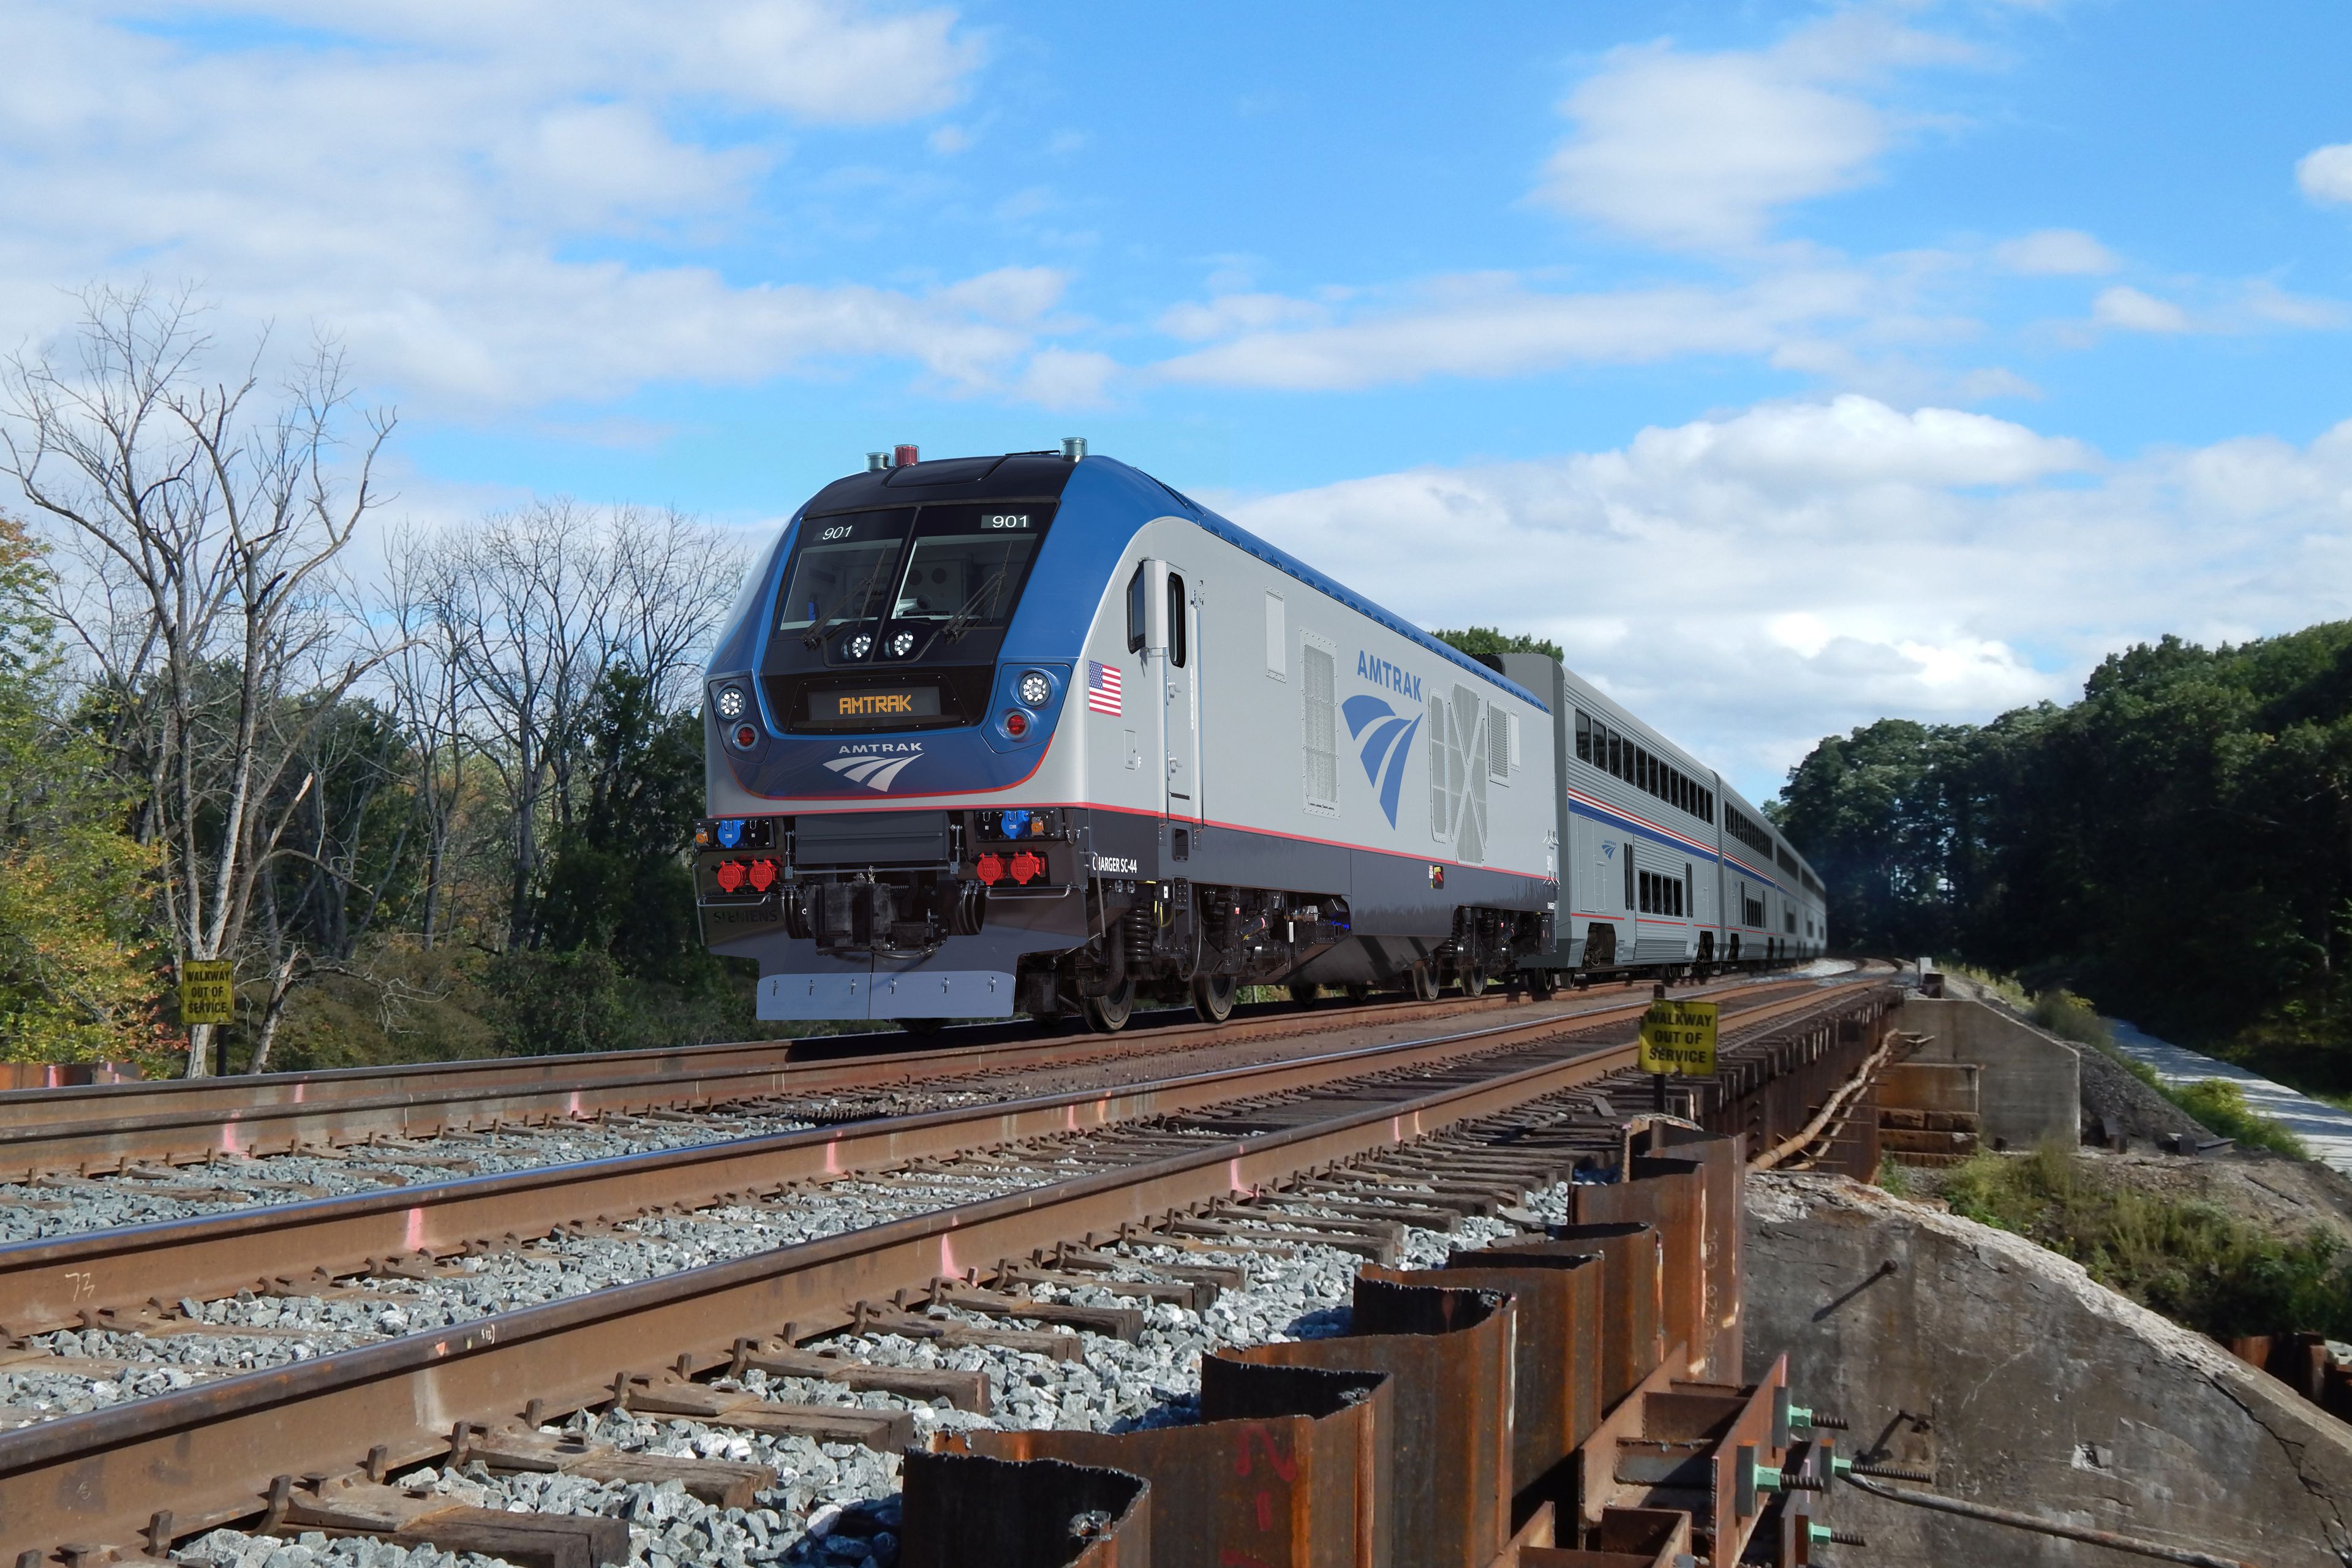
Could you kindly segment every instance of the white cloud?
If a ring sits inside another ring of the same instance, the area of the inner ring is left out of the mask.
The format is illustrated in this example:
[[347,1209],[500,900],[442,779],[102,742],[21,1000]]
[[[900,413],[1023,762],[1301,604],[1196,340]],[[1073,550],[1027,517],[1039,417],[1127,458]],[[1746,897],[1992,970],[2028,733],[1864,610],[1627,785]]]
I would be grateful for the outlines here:
[[2152,296],[2130,286],[2116,285],[2102,291],[2094,301],[2093,317],[2097,323],[2124,330],[2155,333],[2178,333],[2190,331],[2191,325],[2188,313],[2178,305]]
[[1738,248],[1759,243],[1777,208],[1861,184],[1895,132],[1888,116],[1853,88],[1894,67],[1966,58],[1960,47],[1857,11],[1794,32],[1769,50],[1689,54],[1665,42],[1612,50],[1561,106],[1576,130],[1548,163],[1536,200],[1651,242],[1682,248]]
[[2008,270],[2022,274],[2044,276],[2093,275],[2111,273],[2121,268],[2119,258],[2092,236],[2080,230],[2052,229],[2038,231],[1999,245],[1992,253],[1996,262]]
[[1853,320],[1890,305],[1879,282],[1858,269],[1786,270],[1748,286],[1727,289],[1687,287],[1576,294],[1538,292],[1508,276],[1440,279],[1406,301],[1320,326],[1256,327],[1253,321],[1312,320],[1321,310],[1296,302],[1279,309],[1258,295],[1248,311],[1193,307],[1161,322],[1169,330],[1246,329],[1229,342],[1164,361],[1155,374],[1177,382],[1305,390],[1334,390],[1407,383],[1436,374],[1486,378],[1526,374],[1574,363],[1645,363],[1691,354],[1763,354],[1824,322]]
[[1108,387],[1121,367],[1102,353],[1049,346],[1038,352],[1030,361],[1019,383],[1020,395],[1050,409],[1088,410],[1103,406],[1108,400]]
[[1223,294],[1204,302],[1185,302],[1165,310],[1157,323],[1160,331],[1178,339],[1193,342],[1212,341],[1242,332],[1318,323],[1328,319],[1328,310],[1321,305],[1267,292]]
[[2110,463],[2078,443],[1964,411],[1927,408],[1909,414],[1853,396],[1643,431],[1623,447],[1545,461],[1458,469],[1423,468],[1226,504],[1234,517],[1310,561],[1346,562],[1349,584],[1425,626],[1475,622],[1551,635],[1570,651],[1570,663],[1755,791],[1767,793],[1820,736],[1891,714],[1937,721],[1979,721],[2017,703],[2067,699],[2105,652],[2170,631],[2204,640],[2266,634],[2352,614],[2352,420],[2305,447],[2263,438]]
[[2308,199],[2324,204],[2352,204],[2352,143],[2325,145],[2305,155],[2296,165],[2297,184]]
[[2339,329],[2352,321],[2352,312],[2336,301],[2290,294],[2263,279],[2248,283],[2239,304],[2247,315],[2262,321],[2312,330]]
[[0,239],[0,337],[41,336],[70,311],[58,287],[100,276],[196,279],[233,325],[270,319],[299,338],[313,322],[346,339],[368,375],[402,385],[404,401],[454,411],[616,395],[653,380],[751,381],[843,355],[897,357],[947,386],[1002,385],[1032,347],[1064,280],[1045,269],[1014,268],[927,289],[725,276],[691,259],[740,223],[751,184],[784,166],[795,128],[908,121],[959,99],[979,55],[947,9],[887,12],[840,0],[525,0],[488,7],[441,0],[228,0],[205,13],[226,28],[144,26],[183,14],[163,5],[23,4],[9,20],[13,87],[0,101],[0,176],[11,193],[12,223]]

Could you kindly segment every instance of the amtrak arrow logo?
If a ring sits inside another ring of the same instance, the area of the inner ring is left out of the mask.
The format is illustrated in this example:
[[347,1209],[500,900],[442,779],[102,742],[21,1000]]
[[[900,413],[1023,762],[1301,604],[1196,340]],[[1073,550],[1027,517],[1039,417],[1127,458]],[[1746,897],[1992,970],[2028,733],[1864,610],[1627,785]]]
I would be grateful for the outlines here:
[[1352,737],[1361,738],[1360,758],[1368,777],[1378,787],[1380,803],[1392,827],[1396,825],[1399,794],[1409,752],[1423,718],[1404,719],[1383,699],[1356,695],[1343,703],[1343,711]]
[[887,792],[900,773],[919,758],[919,754],[901,757],[854,756],[833,759],[823,764],[827,768],[878,792]]

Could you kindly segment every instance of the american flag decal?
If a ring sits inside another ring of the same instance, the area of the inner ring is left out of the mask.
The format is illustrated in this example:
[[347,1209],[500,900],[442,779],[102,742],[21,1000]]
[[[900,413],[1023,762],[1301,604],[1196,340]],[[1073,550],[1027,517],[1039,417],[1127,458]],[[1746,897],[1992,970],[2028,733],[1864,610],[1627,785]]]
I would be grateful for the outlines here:
[[1089,710],[1116,717],[1121,715],[1121,676],[1117,668],[1089,659],[1087,700]]

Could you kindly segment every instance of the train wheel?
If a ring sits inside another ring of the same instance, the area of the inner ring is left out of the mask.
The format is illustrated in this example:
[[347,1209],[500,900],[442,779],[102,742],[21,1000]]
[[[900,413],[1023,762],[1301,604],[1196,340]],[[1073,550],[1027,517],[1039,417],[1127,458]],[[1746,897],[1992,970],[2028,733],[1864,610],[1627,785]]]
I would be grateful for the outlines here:
[[1105,996],[1082,998],[1081,1012],[1087,1027],[1094,1033],[1108,1034],[1117,1032],[1126,1026],[1131,1015],[1135,993],[1132,982],[1128,980]]
[[1195,977],[1191,984],[1194,1012],[1202,1022],[1221,1025],[1230,1017],[1238,990],[1237,978],[1230,975],[1203,975]]
[[1554,972],[1540,969],[1522,971],[1522,976],[1531,1001],[1548,1000],[1555,992],[1556,984]]
[[1350,1005],[1360,1005],[1368,1004],[1371,992],[1371,986],[1365,983],[1350,983],[1344,986],[1344,993]]
[[1416,1000],[1426,1002],[1435,1000],[1438,994],[1438,984],[1434,973],[1428,963],[1424,961],[1414,963],[1409,972],[1408,982],[1411,994]]
[[1461,973],[1462,987],[1465,996],[1475,997],[1483,995],[1487,989],[1488,978],[1487,973],[1483,965],[1473,965],[1464,968]]
[[1302,1006],[1313,1006],[1319,998],[1320,986],[1302,984],[1292,984],[1287,987],[1288,994],[1293,1002]]

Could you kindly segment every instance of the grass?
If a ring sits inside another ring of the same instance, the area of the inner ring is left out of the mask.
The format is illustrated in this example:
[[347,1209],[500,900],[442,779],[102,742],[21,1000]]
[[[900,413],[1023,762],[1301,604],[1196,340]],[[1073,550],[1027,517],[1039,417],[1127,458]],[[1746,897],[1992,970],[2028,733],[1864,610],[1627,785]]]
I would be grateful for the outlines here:
[[2021,1235],[2084,1266],[2094,1279],[2177,1321],[2218,1339],[2297,1331],[2352,1339],[2352,1253],[2323,1231],[2290,1238],[2205,1202],[2175,1200],[2137,1191],[2090,1160],[2054,1146],[2022,1156],[1980,1153],[1948,1173],[1941,1193],[1955,1213]]
[[2209,1079],[2177,1087],[2161,1087],[2159,1090],[2176,1105],[2216,1133],[2235,1140],[2240,1146],[2258,1148],[2298,1159],[2310,1159],[2308,1148],[2279,1121],[2254,1111],[2248,1105],[2239,1084],[2226,1079]]

